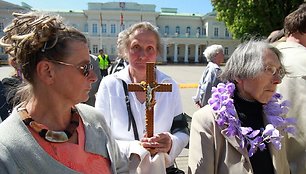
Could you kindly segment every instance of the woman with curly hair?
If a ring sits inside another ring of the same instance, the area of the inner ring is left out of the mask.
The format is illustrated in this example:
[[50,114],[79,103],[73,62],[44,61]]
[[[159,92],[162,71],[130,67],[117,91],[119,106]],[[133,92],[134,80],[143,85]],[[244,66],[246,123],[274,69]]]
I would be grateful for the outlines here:
[[91,85],[97,79],[92,69],[88,49],[87,40],[83,34],[75,29],[64,24],[59,16],[37,12],[30,12],[25,14],[14,13],[14,18],[11,24],[4,29],[4,35],[1,39],[1,44],[9,55],[15,58],[18,65],[21,69],[26,85],[16,94],[20,96],[21,103],[14,108],[12,113],[0,126],[0,173],[115,173],[127,173],[128,170],[125,157],[121,155],[115,141],[111,136],[102,115],[89,106],[79,103],[87,100]]

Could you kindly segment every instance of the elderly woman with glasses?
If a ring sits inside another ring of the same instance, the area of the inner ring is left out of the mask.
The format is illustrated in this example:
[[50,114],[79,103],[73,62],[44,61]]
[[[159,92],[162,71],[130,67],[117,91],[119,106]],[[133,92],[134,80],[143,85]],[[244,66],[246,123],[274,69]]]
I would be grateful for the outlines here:
[[237,174],[235,173],[243,174],[250,173],[259,174],[263,173],[286,174],[290,173],[284,145],[284,134],[294,130],[294,121],[282,117],[288,112],[288,105],[287,101],[281,101],[281,95],[275,92],[278,84],[280,84],[286,72],[281,61],[281,53],[277,49],[265,42],[252,40],[239,45],[227,62],[220,78],[227,83],[220,83],[212,91],[212,96],[209,100],[207,105],[194,113],[191,126],[191,130],[189,152],[189,172],[192,173]]
[[9,55],[16,58],[16,63],[20,66],[26,85],[16,94],[21,96],[21,103],[15,107],[12,113],[0,126],[0,173],[106,173],[128,173],[126,159],[121,153],[108,128],[102,115],[89,106],[79,103],[87,100],[92,83],[98,80],[93,72],[88,49],[87,40],[83,34],[75,29],[64,24],[59,16],[37,12],[30,12],[25,14],[14,13],[14,18],[12,23],[4,29],[4,35],[1,39],[1,44]]

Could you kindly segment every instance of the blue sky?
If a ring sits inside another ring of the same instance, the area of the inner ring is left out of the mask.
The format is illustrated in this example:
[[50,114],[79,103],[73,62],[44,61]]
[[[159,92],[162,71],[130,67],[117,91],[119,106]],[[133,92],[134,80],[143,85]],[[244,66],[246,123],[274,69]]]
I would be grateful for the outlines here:
[[87,9],[87,3],[90,2],[135,2],[141,4],[155,4],[156,6],[156,11],[160,11],[160,8],[177,8],[179,13],[194,13],[205,14],[211,12],[213,7],[212,8],[211,1],[209,0],[152,0],[107,0],[101,0],[103,1],[95,0],[3,0],[14,4],[21,5],[21,2],[24,2],[33,7],[33,9],[42,10],[83,10]]

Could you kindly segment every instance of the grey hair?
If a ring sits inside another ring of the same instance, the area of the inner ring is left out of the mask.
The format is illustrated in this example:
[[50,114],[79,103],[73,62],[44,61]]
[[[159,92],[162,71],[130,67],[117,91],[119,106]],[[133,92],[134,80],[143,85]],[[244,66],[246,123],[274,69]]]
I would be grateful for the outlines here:
[[281,68],[285,68],[284,67],[281,60],[282,59],[282,55],[280,51],[265,41],[261,41],[251,40],[250,41],[240,44],[235,50],[232,55],[227,62],[225,66],[221,75],[221,79],[224,81],[235,82],[236,79],[250,79],[255,78],[258,74],[264,70],[264,57],[265,51],[269,49],[270,50],[276,54],[281,65]]
[[135,24],[134,24],[128,28],[119,33],[118,36],[117,44],[118,56],[119,57],[126,59],[128,59],[128,55],[127,54],[129,46],[130,43],[134,36],[135,31],[140,30],[140,29],[145,30],[152,31],[156,37],[157,43],[156,48],[157,46],[157,54],[160,55],[162,54],[162,43],[157,27],[153,25],[149,22],[140,22]]
[[213,44],[215,45],[208,46],[203,53],[203,54],[206,58],[208,62],[213,62],[216,55],[221,52],[224,53],[224,49],[222,45]]

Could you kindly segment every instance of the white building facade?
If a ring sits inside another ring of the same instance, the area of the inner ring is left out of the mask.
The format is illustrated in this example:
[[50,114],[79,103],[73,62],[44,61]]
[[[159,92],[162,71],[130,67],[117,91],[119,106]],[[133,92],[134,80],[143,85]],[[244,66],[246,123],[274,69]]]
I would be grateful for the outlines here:
[[[142,21],[147,21],[157,26],[163,42],[163,52],[158,59],[159,62],[166,63],[201,63],[207,61],[202,54],[206,47],[213,44],[221,44],[225,49],[225,59],[229,57],[239,43],[239,40],[234,40],[223,22],[217,21],[215,12],[204,14],[195,14],[177,13],[177,8],[162,8],[161,12],[157,12],[155,4],[140,4],[132,2],[107,2],[105,3],[88,3],[88,9],[80,11],[53,11],[64,17],[68,23],[84,33],[88,40],[88,46],[93,54],[98,54],[98,50],[102,48],[110,57],[113,61],[117,57],[116,44],[118,33],[135,23]],[[26,11],[30,9],[23,6],[19,6],[0,0],[0,38],[3,34],[3,29],[12,19],[11,13],[14,11]],[[0,56],[4,57],[3,48],[0,48]]]

